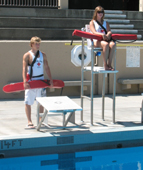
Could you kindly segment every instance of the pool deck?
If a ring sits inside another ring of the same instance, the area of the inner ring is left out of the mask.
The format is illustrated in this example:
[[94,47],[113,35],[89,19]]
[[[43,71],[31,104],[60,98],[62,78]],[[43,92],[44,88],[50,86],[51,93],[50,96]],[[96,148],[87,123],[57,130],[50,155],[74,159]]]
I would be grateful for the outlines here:
[[[141,122],[141,112],[140,110],[143,97],[139,95],[116,95],[116,105],[115,124],[112,123],[112,95],[105,96],[105,118],[104,122],[101,118],[102,114],[101,108],[102,106],[102,96],[94,96],[94,123],[92,127],[90,124],[90,101],[85,99],[84,100],[84,106],[83,110],[84,122],[80,122],[80,111],[77,111],[75,115],[76,125],[68,124],[66,129],[50,129],[43,125],[39,132],[35,129],[25,129],[27,123],[27,119],[25,113],[24,104],[23,100],[0,100],[0,154],[3,153],[8,157],[15,156],[19,155],[13,152],[17,150],[22,151],[29,151],[32,149],[36,150],[36,148],[44,148],[40,150],[43,153],[56,153],[58,147],[60,151],[69,152],[74,149],[78,151],[79,150],[84,150],[85,146],[89,149],[97,149],[116,148],[134,146],[143,146],[143,125]],[[48,123],[52,126],[58,127],[62,125],[62,115],[54,117],[53,116],[48,118]],[[32,107],[32,119],[34,124],[36,125],[36,101]],[[76,103],[80,106],[80,98],[76,97],[70,98]],[[28,153],[32,156],[32,151]],[[72,149],[71,146],[75,146]],[[26,155],[25,153],[20,155]],[[39,149],[37,152],[39,153]]]

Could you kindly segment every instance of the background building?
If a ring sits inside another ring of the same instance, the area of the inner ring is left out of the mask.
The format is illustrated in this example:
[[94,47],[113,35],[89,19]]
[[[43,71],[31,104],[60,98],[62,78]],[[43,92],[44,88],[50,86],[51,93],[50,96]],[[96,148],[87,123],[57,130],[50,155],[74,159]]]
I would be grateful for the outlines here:
[[93,9],[97,6],[99,5],[103,6],[106,10],[123,10],[136,11],[140,11],[138,10],[142,11],[142,8],[143,0],[107,0],[109,1],[105,0],[82,0],[82,2],[79,0],[59,0],[59,5],[60,3],[61,8],[78,9]]

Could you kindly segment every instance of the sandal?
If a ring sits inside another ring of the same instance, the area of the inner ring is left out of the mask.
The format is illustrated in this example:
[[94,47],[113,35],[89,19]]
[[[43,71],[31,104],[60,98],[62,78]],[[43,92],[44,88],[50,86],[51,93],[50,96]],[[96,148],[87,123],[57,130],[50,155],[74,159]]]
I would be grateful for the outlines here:
[[25,129],[35,129],[35,128],[34,124],[30,124],[26,125]]

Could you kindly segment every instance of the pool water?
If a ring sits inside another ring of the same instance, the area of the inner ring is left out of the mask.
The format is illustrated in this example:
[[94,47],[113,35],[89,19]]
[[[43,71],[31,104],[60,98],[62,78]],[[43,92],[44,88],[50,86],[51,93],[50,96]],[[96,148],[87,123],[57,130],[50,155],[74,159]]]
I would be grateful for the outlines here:
[[39,156],[31,156],[12,158],[8,158],[0,159],[0,170],[139,170],[143,169],[143,147],[133,147],[131,148],[127,148],[113,149],[107,150],[79,152],[64,154],[41,155]]

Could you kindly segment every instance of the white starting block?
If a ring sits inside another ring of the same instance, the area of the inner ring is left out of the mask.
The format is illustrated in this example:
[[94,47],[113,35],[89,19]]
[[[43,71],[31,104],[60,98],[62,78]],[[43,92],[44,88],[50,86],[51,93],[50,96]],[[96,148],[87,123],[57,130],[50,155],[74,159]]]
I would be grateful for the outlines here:
[[[66,96],[57,96],[59,97],[55,96],[57,97],[37,97],[36,99],[38,103],[37,110],[37,130],[39,130],[47,114],[47,117],[49,112],[55,112],[52,114],[57,113],[62,113],[63,115],[63,128],[65,128],[69,121],[70,122],[75,124],[75,111],[81,111],[82,109],[81,107],[74,102],[69,98]],[[39,120],[39,110],[41,104],[43,106],[45,110],[44,114],[43,114],[40,123]],[[66,120],[65,121],[65,117],[68,112],[70,112],[70,113]]]

